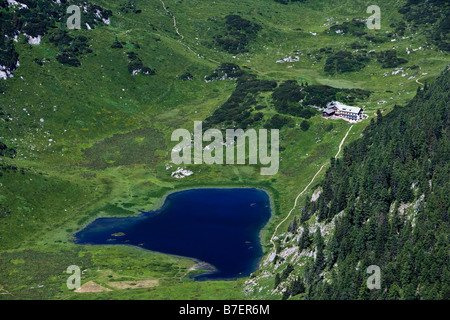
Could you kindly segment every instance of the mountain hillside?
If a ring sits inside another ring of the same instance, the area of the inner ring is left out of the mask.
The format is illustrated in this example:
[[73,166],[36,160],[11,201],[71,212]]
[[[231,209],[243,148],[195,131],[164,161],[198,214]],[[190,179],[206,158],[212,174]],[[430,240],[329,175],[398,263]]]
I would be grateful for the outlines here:
[[[449,221],[450,203],[450,130],[450,69],[446,69],[431,85],[418,90],[416,96],[405,107],[397,106],[387,115],[379,114],[363,132],[363,136],[346,146],[342,158],[333,158],[323,180],[317,187],[316,191],[319,195],[308,201],[291,223],[288,230],[279,243],[278,256],[283,258],[276,259],[266,266],[277,269],[278,275],[275,286],[285,299],[294,296],[310,299],[450,299]],[[368,276],[366,270],[371,264],[381,268],[381,290],[368,290],[366,283]],[[305,256],[312,257],[305,262],[297,263]]]

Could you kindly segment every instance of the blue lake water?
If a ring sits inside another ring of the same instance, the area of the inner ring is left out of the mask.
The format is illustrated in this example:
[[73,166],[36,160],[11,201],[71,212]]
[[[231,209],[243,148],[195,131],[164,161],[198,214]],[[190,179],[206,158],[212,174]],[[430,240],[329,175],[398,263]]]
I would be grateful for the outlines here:
[[198,275],[194,279],[204,280],[234,279],[240,277],[248,276],[255,271],[262,256],[262,249],[258,235],[269,219],[271,214],[270,199],[267,193],[259,189],[249,188],[221,189],[207,189],[194,189],[176,192],[168,195],[162,207],[158,210],[140,214],[134,217],[106,218],[97,219],[75,235],[75,242],[79,244],[123,244],[137,246],[148,250],[191,258],[205,262],[213,266],[215,270],[211,272]]

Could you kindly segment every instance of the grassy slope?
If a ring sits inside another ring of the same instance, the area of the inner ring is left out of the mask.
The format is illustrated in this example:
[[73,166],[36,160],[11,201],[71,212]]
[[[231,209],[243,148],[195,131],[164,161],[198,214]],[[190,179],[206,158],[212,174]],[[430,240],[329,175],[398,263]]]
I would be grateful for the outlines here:
[[[267,188],[274,198],[275,208],[274,216],[261,235],[266,253],[271,247],[269,241],[275,227],[290,209],[296,196],[310,180],[320,166],[337,153],[338,144],[348,128],[347,122],[323,120],[318,116],[311,119],[312,126],[306,133],[296,127],[282,129],[281,144],[287,149],[281,154],[280,173],[274,177],[260,176],[257,168],[245,166],[186,166],[195,173],[184,179],[173,179],[165,166],[170,160],[170,134],[175,128],[184,127],[192,130],[193,121],[203,119],[228,98],[234,87],[233,81],[204,82],[202,78],[218,65],[211,61],[232,61],[249,67],[262,78],[280,81],[290,79],[350,88],[356,87],[373,91],[372,96],[361,104],[369,115],[373,115],[378,107],[388,112],[395,103],[402,104],[413,95],[417,86],[416,79],[427,73],[420,81],[430,80],[440,72],[448,60],[447,56],[430,49],[416,51],[406,56],[405,48],[424,47],[420,39],[411,38],[369,47],[378,51],[398,47],[399,56],[409,59],[407,66],[419,65],[422,69],[409,71],[407,76],[389,74],[393,69],[380,69],[379,63],[371,62],[363,71],[330,77],[323,72],[324,58],[319,63],[306,55],[323,47],[346,48],[357,39],[351,36],[323,35],[327,19],[333,17],[339,22],[356,17],[366,17],[367,1],[340,1],[338,5],[328,1],[317,1],[286,6],[267,0],[243,1],[165,1],[169,11],[174,13],[183,41],[175,34],[171,17],[166,14],[159,0],[138,3],[141,14],[118,15],[118,6],[104,1],[92,1],[114,12],[111,25],[77,32],[88,35],[94,53],[83,59],[81,68],[64,67],[55,61],[56,49],[45,36],[39,46],[17,44],[21,63],[14,77],[6,81],[6,93],[0,99],[2,105],[15,119],[1,128],[0,137],[19,152],[15,160],[1,159],[24,169],[24,173],[10,171],[1,179],[0,200],[7,203],[11,212],[0,226],[0,249],[5,250],[1,260],[0,287],[12,294],[0,298],[114,298],[242,298],[242,281],[194,283],[188,279],[179,279],[193,263],[189,261],[130,248],[108,247],[79,247],[70,243],[71,235],[96,216],[132,214],[157,207],[166,192],[194,186],[236,186],[258,186]],[[161,281],[161,287],[78,296],[65,288],[65,270],[69,264],[79,264],[88,270],[82,281],[105,282],[102,270],[110,270],[120,277],[173,279]],[[219,19],[230,13],[239,14],[262,25],[263,29],[249,48],[249,53],[233,56],[214,49],[210,42],[217,24],[208,18]],[[125,52],[130,50],[137,52],[145,65],[150,65],[157,70],[157,75],[148,77],[140,75],[133,77],[127,72],[127,58]],[[382,31],[389,30],[389,23],[401,18],[395,10],[383,10],[383,6],[391,8],[393,1],[378,1],[382,11]],[[126,143],[137,153],[127,165],[118,166],[114,163],[128,158],[119,152]],[[274,62],[290,55],[297,49],[303,54],[299,62],[279,64]],[[357,139],[368,120],[353,127],[347,141]],[[109,161],[106,169],[100,169],[88,161],[100,157]],[[196,78],[192,81],[180,81],[175,78],[187,70]],[[109,48],[115,38],[128,43],[125,49]],[[53,261],[52,272],[42,273],[51,252]],[[33,62],[35,57],[53,59],[42,67]],[[100,148],[98,142],[111,137],[111,148]],[[92,147],[93,159],[85,159],[82,150]],[[30,284],[44,284],[48,291],[42,294]],[[132,43],[139,43],[140,49],[135,48]],[[152,129],[143,133],[139,128]],[[384,99],[387,103],[378,105]]]

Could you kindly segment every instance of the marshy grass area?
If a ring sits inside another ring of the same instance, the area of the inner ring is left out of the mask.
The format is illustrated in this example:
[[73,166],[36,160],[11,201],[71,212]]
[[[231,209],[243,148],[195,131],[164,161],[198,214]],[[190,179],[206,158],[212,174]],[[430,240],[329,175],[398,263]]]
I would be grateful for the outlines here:
[[[175,33],[172,17],[167,14],[159,0],[137,1],[138,13],[121,11],[122,0],[116,2],[91,0],[90,2],[112,11],[111,25],[98,25],[94,30],[71,30],[70,34],[86,36],[92,52],[80,58],[81,67],[64,66],[56,60],[58,50],[46,34],[39,45],[30,45],[22,34],[15,46],[20,62],[13,78],[1,80],[0,106],[12,120],[0,123],[0,140],[18,152],[15,158],[1,157],[0,195],[0,299],[244,299],[244,278],[233,281],[194,281],[188,275],[196,272],[193,260],[150,252],[127,246],[79,246],[72,242],[72,235],[99,216],[131,216],[158,208],[168,193],[183,189],[205,187],[252,187],[266,189],[273,203],[272,218],[260,234],[265,257],[273,247],[270,241],[275,229],[292,207],[296,197],[310,181],[320,167],[336,154],[349,125],[346,121],[323,119],[319,112],[307,120],[311,126],[305,131],[299,127],[304,118],[287,115],[291,122],[280,129],[280,170],[275,176],[261,176],[259,166],[241,165],[183,165],[192,175],[179,179],[171,176],[178,166],[170,163],[170,151],[176,143],[171,141],[171,133],[178,128],[193,129],[193,122],[206,119],[227,100],[236,88],[236,80],[206,82],[204,78],[225,62],[231,62],[262,80],[275,81],[279,84],[287,80],[350,89],[358,88],[372,92],[365,100],[355,102],[370,118],[354,125],[344,145],[359,138],[379,109],[386,114],[397,104],[401,106],[414,96],[419,83],[431,82],[448,64],[448,54],[425,42],[424,36],[416,31],[378,43],[350,34],[325,33],[332,24],[368,17],[366,1],[317,1],[284,5],[271,0],[231,1],[165,0],[166,7],[176,19],[180,36]],[[361,42],[367,51],[380,52],[393,49],[408,62],[394,68],[384,68],[372,57],[361,70],[331,75],[323,70],[330,54],[322,48],[331,48],[334,53],[350,49],[354,42]],[[262,27],[249,42],[245,52],[233,54],[218,47],[214,37],[224,32],[226,15],[238,15]],[[82,283],[92,281],[112,291],[96,293],[77,293],[67,289],[67,268],[76,264],[83,270]],[[385,0],[377,2],[382,11],[382,30],[366,30],[368,35],[378,36],[393,32],[403,16],[393,9],[403,4]],[[144,65],[157,71],[154,75],[131,75],[128,69],[130,51],[137,53]],[[269,91],[259,94],[258,104],[264,104],[263,119],[253,127],[260,128],[277,112]],[[139,288],[108,286],[110,282],[121,281],[136,282],[158,280],[158,285]],[[324,169],[309,190],[300,198],[296,214],[324,176]],[[273,299],[267,289],[252,297]],[[275,61],[297,55],[299,61],[279,63]],[[194,80],[180,80],[180,76],[188,71]],[[122,43],[122,48],[111,48],[116,39]],[[289,220],[278,229],[280,233],[288,227]],[[272,286],[273,278],[267,277],[267,287]]]

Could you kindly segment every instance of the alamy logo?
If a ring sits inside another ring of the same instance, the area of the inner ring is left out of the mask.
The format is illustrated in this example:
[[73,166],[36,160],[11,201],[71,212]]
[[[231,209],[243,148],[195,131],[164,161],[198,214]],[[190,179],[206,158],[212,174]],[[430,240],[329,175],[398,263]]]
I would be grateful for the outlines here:
[[[176,129],[172,134],[171,141],[182,141],[172,149],[171,158],[173,163],[178,164],[223,164],[224,158],[223,148],[226,147],[225,154],[226,164],[246,164],[246,152],[248,149],[248,164],[257,165],[259,159],[259,164],[264,165],[269,165],[269,167],[262,167],[260,171],[261,175],[273,175],[277,173],[279,168],[279,129],[270,129],[270,147],[268,141],[268,129],[259,129],[258,133],[255,129],[249,129],[245,131],[242,129],[226,129],[226,137],[225,142],[221,131],[217,129],[208,129],[203,134],[202,121],[195,121],[194,125],[193,140],[190,132],[186,129]],[[203,147],[203,141],[211,143]],[[234,146],[236,140],[236,153]]]
[[78,289],[81,287],[81,271],[79,267],[75,265],[72,265],[68,267],[66,271],[68,274],[72,274],[73,275],[69,276],[66,282],[67,287],[69,290]]

